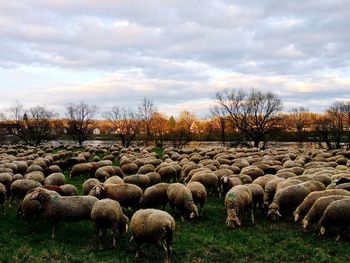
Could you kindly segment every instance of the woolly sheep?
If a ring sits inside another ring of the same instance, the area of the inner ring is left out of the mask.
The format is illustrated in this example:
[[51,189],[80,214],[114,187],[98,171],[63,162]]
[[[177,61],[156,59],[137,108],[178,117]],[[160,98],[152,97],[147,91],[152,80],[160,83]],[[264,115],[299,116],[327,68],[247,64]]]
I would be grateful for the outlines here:
[[89,195],[94,196],[100,199],[109,198],[118,201],[122,207],[131,207],[135,209],[139,206],[139,202],[141,197],[143,193],[142,189],[136,185],[127,183],[121,184],[102,184],[100,183],[95,185],[93,189],[90,191]]
[[141,166],[138,171],[138,174],[146,174],[152,172],[156,171],[155,170],[155,167],[151,164],[146,164],[142,166]]
[[348,235],[348,229],[350,222],[350,198],[345,199],[332,202],[326,209],[316,227],[320,230],[320,235],[324,235],[330,227],[335,227],[337,230],[337,240],[343,236]]
[[285,181],[285,179],[283,178],[277,178],[279,179],[274,179],[270,181],[269,181],[265,184],[264,193],[264,207],[267,208],[268,208],[269,204],[271,203],[276,191],[276,188],[279,183]]
[[323,197],[334,195],[341,195],[350,196],[350,192],[342,189],[326,189],[328,190],[321,191],[317,191],[313,192],[306,196],[302,203],[298,206],[294,212],[294,220],[297,221],[305,216],[316,201],[318,198]]
[[173,235],[175,230],[175,221],[173,217],[165,211],[154,209],[143,209],[135,212],[131,219],[130,224],[131,233],[132,235],[131,240],[134,240],[138,246],[136,254],[136,257],[140,257],[139,256],[141,244],[146,243],[159,245],[163,247],[166,253],[166,262],[171,262],[171,257],[172,249],[171,247],[173,239]]
[[150,180],[148,176],[141,174],[137,174],[135,175],[131,175],[127,176],[122,180],[126,183],[133,184],[138,186],[143,190],[145,190],[149,184],[150,182]]
[[44,183],[44,185],[55,185],[59,186],[65,184],[65,179],[66,181],[65,175],[62,173],[53,173],[51,174],[45,178]]
[[312,181],[307,181],[300,184],[306,186],[310,191],[311,192],[317,191],[321,191],[326,189],[325,185],[322,183],[317,181],[311,180]]
[[202,183],[195,181],[191,181],[193,182],[190,182],[186,185],[190,190],[192,194],[193,200],[197,207],[199,211],[199,214],[202,215],[204,204],[206,202],[207,196],[207,192],[205,187]]
[[45,179],[43,172],[39,171],[35,171],[25,174],[24,179],[27,179],[37,181],[41,183],[42,184],[44,183]]
[[138,167],[135,163],[128,163],[121,165],[121,170],[122,170],[124,174],[129,175],[136,174],[139,168]]
[[204,186],[207,190],[211,190],[212,193],[217,192],[219,192],[218,183],[218,178],[214,173],[210,172],[211,173],[205,172],[202,172],[194,174],[189,182],[199,182],[204,185]]
[[91,213],[91,219],[94,223],[99,237],[99,244],[100,250],[102,250],[101,237],[102,237],[103,229],[110,228],[112,229],[113,237],[113,244],[112,242],[113,247],[116,247],[116,235],[118,230],[120,235],[124,234],[127,231],[129,220],[124,214],[120,205],[117,201],[110,199],[102,199],[104,200],[99,200],[95,202],[92,208]]
[[36,200],[40,202],[42,209],[44,217],[51,223],[52,229],[52,239],[56,238],[55,237],[55,228],[57,224],[62,220],[67,221],[77,221],[86,220],[90,219],[91,210],[93,205],[98,199],[92,196],[68,196],[64,197],[58,196],[52,196],[45,190],[40,188],[31,196],[31,200]]
[[335,201],[340,200],[347,198],[350,198],[350,196],[338,195],[330,195],[332,196],[327,196],[318,198],[312,206],[304,218],[303,217],[302,223],[304,231],[307,231],[311,226],[319,221],[328,205]]
[[276,192],[272,202],[269,207],[268,216],[269,220],[275,221],[283,215],[289,215],[290,212],[294,211],[295,208],[300,205],[300,204],[304,199],[310,192],[308,188],[302,185],[298,184],[296,185],[291,185]]
[[124,183],[124,180],[120,177],[116,175],[110,177],[104,182],[107,184],[111,183],[116,184]]
[[158,208],[162,206],[163,210],[164,210],[166,205],[168,201],[167,194],[167,190],[169,186],[169,183],[159,183],[147,188],[144,192],[141,198],[139,203],[141,208]]
[[92,167],[93,166],[89,163],[78,163],[73,166],[70,173],[70,178],[71,178],[83,175],[85,174],[86,175],[90,174]]
[[151,186],[161,182],[161,176],[156,172],[149,172],[151,173],[147,173],[146,176],[148,176],[150,180],[149,186]]
[[38,182],[33,180],[25,179],[20,179],[22,180],[17,180],[12,183],[10,189],[11,194],[10,201],[11,201],[16,198],[23,199],[27,193],[28,192],[32,189],[42,186],[41,183]]
[[226,195],[226,194],[230,189],[236,185],[241,185],[243,184],[239,177],[237,176],[224,176],[220,178],[221,191],[222,195]]
[[191,218],[191,219],[196,217],[199,215],[197,206],[194,203],[193,199],[192,194],[189,188],[184,185],[180,183],[174,183],[170,184],[167,190],[167,195],[171,209],[172,208],[175,214],[175,209],[179,210],[183,216]]
[[159,169],[158,172],[161,177],[162,181],[171,182],[171,181],[174,182],[176,181],[177,173],[176,168],[170,165],[166,165],[168,166],[164,166]]
[[254,220],[253,203],[252,194],[249,188],[245,185],[237,185],[232,188],[225,196],[225,205],[227,213],[227,217],[226,221],[227,227],[235,229],[236,225],[241,226],[242,218],[243,214],[244,214],[248,211],[250,212],[251,216],[252,223],[254,224]]
[[254,207],[263,207],[263,205],[264,189],[258,184],[252,183],[250,184],[246,184],[247,187],[251,190]]
[[96,184],[100,183],[97,179],[93,178],[91,178],[84,181],[83,186],[82,185],[84,195],[88,195],[92,189]]
[[76,187],[74,185],[70,184],[63,184],[65,185],[61,185],[60,188],[62,192],[62,196],[74,196],[78,195],[78,191]]

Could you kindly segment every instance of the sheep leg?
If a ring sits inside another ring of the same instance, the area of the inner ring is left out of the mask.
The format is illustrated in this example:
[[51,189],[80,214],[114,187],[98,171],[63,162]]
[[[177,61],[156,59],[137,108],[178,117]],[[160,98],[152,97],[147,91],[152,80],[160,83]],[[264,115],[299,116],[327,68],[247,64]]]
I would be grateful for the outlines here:
[[254,214],[254,210],[252,208],[251,211],[251,219],[253,224],[255,224]]
[[6,204],[2,203],[3,214],[5,217],[6,214],[5,209],[5,205]]
[[139,258],[140,254],[140,245],[141,244],[137,243],[137,248],[135,256],[135,258]]
[[115,249],[116,245],[116,231],[114,228],[112,231],[113,241],[113,245],[112,245]]
[[100,250],[104,249],[102,247],[102,233],[103,235],[102,230],[100,227],[98,230],[98,238],[99,246],[99,250]]
[[55,239],[55,224],[52,224],[52,233],[51,238],[54,239]]

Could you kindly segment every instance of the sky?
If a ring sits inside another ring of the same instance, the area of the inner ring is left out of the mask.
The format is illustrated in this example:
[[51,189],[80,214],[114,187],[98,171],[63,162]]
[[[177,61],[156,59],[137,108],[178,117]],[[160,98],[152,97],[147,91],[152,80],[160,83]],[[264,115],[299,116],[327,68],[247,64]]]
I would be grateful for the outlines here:
[[115,104],[124,107],[136,107],[144,97],[151,99],[160,111],[168,115],[176,115],[183,110],[188,110],[203,118],[209,116],[209,109],[215,102],[215,93],[226,88],[238,88],[271,91],[282,98],[285,113],[296,107],[303,106],[314,112],[322,112],[335,101],[350,99],[350,10],[348,0],[296,0],[292,1],[270,0],[259,1],[249,0],[177,0],[84,0],[24,0],[20,1],[0,1],[0,109],[6,109],[16,100],[28,106],[45,105],[64,116],[65,104],[82,101],[97,105],[100,113],[110,110]]

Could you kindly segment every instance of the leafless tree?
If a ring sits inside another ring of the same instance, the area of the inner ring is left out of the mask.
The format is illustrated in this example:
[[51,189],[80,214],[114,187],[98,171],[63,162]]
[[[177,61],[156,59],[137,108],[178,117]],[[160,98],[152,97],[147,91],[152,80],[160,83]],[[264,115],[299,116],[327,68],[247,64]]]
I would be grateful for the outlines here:
[[8,110],[8,119],[10,123],[14,121],[13,135],[23,142],[27,144],[33,145],[37,145],[41,143],[46,140],[49,140],[54,138],[52,123],[54,119],[58,117],[57,113],[53,111],[48,109],[44,106],[35,106],[28,109],[25,109],[24,105],[16,101]]
[[325,114],[316,120],[315,125],[315,132],[314,130],[315,135],[314,137],[316,141],[321,147],[329,149],[337,149],[341,148],[341,143],[344,133],[345,129],[344,116],[344,112],[342,112],[342,104],[339,102],[335,102],[330,108],[326,110]]
[[118,135],[124,147],[129,147],[132,142],[136,137],[140,133],[141,123],[139,115],[130,109],[125,108],[117,106],[115,106],[109,111],[103,113],[103,117],[109,121],[113,126],[115,130],[116,135]]
[[76,140],[81,146],[84,141],[88,139],[89,135],[89,129],[93,124],[95,115],[97,114],[98,108],[96,105],[90,105],[82,101],[78,104],[70,103],[65,105],[66,109],[66,114],[68,126],[67,132],[75,142]]
[[350,100],[348,101],[342,101],[341,104],[341,110],[345,116],[346,121],[346,125],[347,149],[350,149]]
[[291,113],[290,115],[293,127],[296,130],[297,140],[301,142],[304,140],[304,129],[307,123],[307,113],[309,112],[307,108],[303,107],[298,107],[296,108],[292,108]]
[[143,128],[145,136],[145,143],[147,147],[150,139],[151,134],[150,133],[151,130],[150,129],[152,116],[156,113],[156,109],[152,101],[153,100],[151,100],[147,98],[143,98],[143,99],[140,106],[139,104],[138,110],[138,114],[143,123]]
[[216,105],[212,107],[210,111],[211,111],[211,116],[212,114],[213,118],[218,120],[220,125],[221,139],[222,144],[225,148],[226,140],[226,131],[225,133],[226,125],[227,113],[224,108],[217,105]]
[[247,143],[251,145],[251,141],[254,147],[259,147],[260,143],[263,142],[263,147],[265,147],[269,133],[274,129],[279,112],[282,108],[282,103],[280,98],[272,92],[263,92],[252,89],[248,93],[242,89],[228,89],[216,93],[217,102],[220,107],[229,115],[229,119],[232,123],[233,127],[243,134]]

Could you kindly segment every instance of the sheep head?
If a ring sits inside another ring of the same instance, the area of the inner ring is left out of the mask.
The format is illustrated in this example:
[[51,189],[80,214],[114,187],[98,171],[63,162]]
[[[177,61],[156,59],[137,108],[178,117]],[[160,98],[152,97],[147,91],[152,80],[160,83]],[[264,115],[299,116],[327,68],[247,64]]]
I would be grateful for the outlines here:
[[105,191],[105,188],[103,184],[99,183],[95,185],[91,190],[89,194],[89,195],[94,196],[98,198],[102,198],[101,197]]
[[228,209],[227,212],[228,215],[226,221],[226,225],[230,228],[234,229],[237,226],[235,225],[240,226],[241,226],[241,222],[238,217],[235,210],[233,209]]
[[273,221],[277,221],[281,216],[282,218],[282,216],[279,211],[279,206],[275,204],[271,204],[269,207],[269,210],[267,215],[270,220]]

